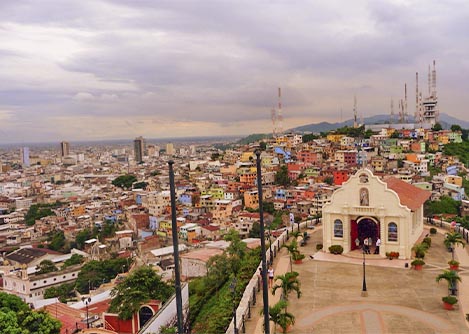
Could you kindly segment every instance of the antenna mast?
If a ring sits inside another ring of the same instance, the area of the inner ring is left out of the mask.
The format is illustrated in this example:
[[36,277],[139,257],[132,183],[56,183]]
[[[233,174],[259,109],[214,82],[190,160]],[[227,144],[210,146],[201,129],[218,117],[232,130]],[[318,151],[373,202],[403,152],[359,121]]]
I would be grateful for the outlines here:
[[354,95],[354,104],[353,108],[354,118],[354,122],[353,127],[356,128],[358,127],[357,116],[357,102],[356,95]]
[[278,106],[277,123],[278,127],[277,128],[277,132],[278,134],[282,134],[283,132],[283,119],[282,112],[281,93],[281,89],[279,86],[278,91]]
[[390,107],[391,112],[390,115],[390,124],[393,124],[394,122],[394,116],[395,118],[394,109],[394,105],[393,98],[391,98]]

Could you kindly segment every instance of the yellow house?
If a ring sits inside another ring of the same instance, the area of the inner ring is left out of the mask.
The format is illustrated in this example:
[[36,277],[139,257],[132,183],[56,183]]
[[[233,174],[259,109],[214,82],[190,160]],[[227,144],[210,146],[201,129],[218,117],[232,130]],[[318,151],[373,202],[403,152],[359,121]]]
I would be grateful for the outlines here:
[[328,141],[335,143],[340,143],[342,138],[346,135],[342,134],[338,134],[330,133],[332,134],[328,134],[326,138],[327,138]]
[[244,204],[246,208],[257,209],[259,206],[258,190],[252,190],[250,191],[246,191],[244,194]]
[[255,161],[256,158],[253,152],[251,152],[247,151],[249,152],[243,152],[240,158],[241,163],[242,162],[246,162]]
[[86,209],[84,205],[79,205],[81,206],[74,207],[71,211],[71,215],[75,217],[81,216],[85,214],[86,213]]

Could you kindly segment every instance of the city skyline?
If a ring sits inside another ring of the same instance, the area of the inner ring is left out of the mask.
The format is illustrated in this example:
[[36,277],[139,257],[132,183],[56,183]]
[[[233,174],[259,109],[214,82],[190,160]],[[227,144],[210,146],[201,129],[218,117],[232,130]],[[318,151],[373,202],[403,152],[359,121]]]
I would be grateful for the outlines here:
[[469,43],[467,35],[469,4],[462,1],[398,1],[374,2],[370,1],[313,3],[308,1],[288,2],[165,2],[116,0],[112,1],[84,1],[73,3],[50,1],[38,5],[32,1],[3,1],[0,5],[0,134],[3,142],[19,142],[108,139],[235,135],[272,132],[270,110],[277,105],[277,88],[282,87],[284,129],[321,121],[336,122],[352,118],[353,100],[357,95],[359,116],[389,113],[391,97],[396,107],[398,99],[404,98],[404,83],[408,88],[409,115],[415,111],[415,72],[419,72],[421,90],[426,91],[428,65],[436,60],[440,111],[463,120],[469,100],[465,93],[469,68],[467,57]]

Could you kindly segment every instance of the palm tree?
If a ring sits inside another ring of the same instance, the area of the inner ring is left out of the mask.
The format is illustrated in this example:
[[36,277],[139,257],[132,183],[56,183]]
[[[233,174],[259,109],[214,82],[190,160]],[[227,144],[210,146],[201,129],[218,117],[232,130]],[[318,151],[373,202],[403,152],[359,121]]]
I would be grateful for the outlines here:
[[[436,277],[436,281],[439,282],[443,280],[447,281],[448,285],[448,291],[453,293],[456,288],[456,283],[457,281],[461,282],[461,278],[456,271],[450,270],[445,270],[445,271]],[[450,295],[450,293],[447,294]]]
[[458,244],[462,245],[463,248],[465,245],[464,240],[462,234],[461,234],[457,232],[449,232],[447,233],[446,233],[444,242],[445,246],[449,249],[451,249],[452,255],[452,260],[454,260],[454,247]]
[[299,253],[298,247],[298,243],[296,239],[295,238],[288,244],[284,244],[282,247],[286,248],[289,254],[290,258],[290,272],[292,272],[292,255],[293,257],[295,253]]
[[419,244],[415,244],[412,249],[415,253],[415,257],[418,258],[423,259],[425,256],[425,254],[428,249],[428,244],[424,243],[417,243]]
[[275,277],[275,283],[272,289],[272,293],[275,294],[276,290],[280,288],[282,291],[281,300],[287,301],[289,293],[295,290],[299,299],[301,297],[300,282],[298,278],[299,272],[288,272],[283,275],[279,275]]
[[289,325],[293,325],[295,323],[295,319],[294,315],[288,312],[287,313],[287,308],[285,305],[285,309],[284,312],[280,313],[278,320],[278,323],[279,325],[282,329],[283,333],[286,333]]

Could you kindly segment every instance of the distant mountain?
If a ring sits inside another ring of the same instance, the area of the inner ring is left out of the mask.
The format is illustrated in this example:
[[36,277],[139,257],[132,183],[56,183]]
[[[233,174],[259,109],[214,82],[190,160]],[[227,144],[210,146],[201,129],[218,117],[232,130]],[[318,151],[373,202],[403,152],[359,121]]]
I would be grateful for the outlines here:
[[[329,131],[346,126],[353,126],[353,120],[351,119],[346,121],[334,123],[324,122],[314,124],[310,124],[294,128],[289,130],[293,132],[311,132],[316,133]],[[469,122],[460,120],[444,113],[440,114],[440,123],[443,128],[447,129],[451,127],[451,125],[456,124],[460,125],[462,128],[469,129]],[[376,124],[387,123],[390,119],[390,115],[375,115],[364,119],[365,124]],[[413,118],[410,118],[410,121],[413,121]]]

